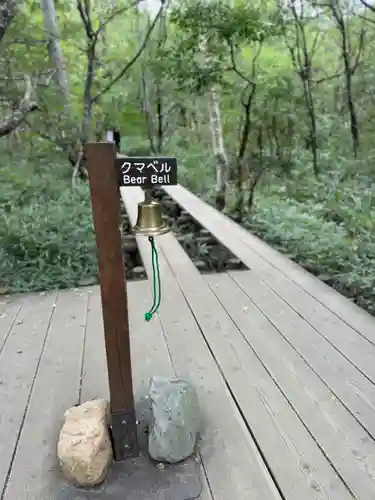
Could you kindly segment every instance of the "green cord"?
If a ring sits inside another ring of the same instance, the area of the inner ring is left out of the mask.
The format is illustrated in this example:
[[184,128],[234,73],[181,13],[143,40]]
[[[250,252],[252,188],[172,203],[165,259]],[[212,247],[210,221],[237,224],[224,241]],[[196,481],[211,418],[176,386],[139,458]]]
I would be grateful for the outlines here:
[[[158,309],[160,305],[161,301],[161,287],[160,272],[158,258],[158,254],[155,245],[154,239],[151,235],[149,238],[152,250],[152,258],[153,280],[153,304],[150,311],[146,312],[144,316],[146,321],[150,321],[153,315]],[[158,284],[158,291],[157,287],[156,280]]]

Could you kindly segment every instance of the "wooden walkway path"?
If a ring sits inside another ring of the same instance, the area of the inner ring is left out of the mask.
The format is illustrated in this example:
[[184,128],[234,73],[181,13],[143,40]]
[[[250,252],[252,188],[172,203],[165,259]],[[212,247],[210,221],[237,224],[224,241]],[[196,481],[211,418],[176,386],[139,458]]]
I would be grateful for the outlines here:
[[[142,317],[151,302],[151,282],[133,282],[128,285],[135,392],[138,398],[145,394],[150,376],[154,374],[176,374],[190,379],[198,389],[204,423],[200,446],[204,500],[375,500],[375,320],[364,312],[178,185],[166,191],[246,264],[250,270],[202,276],[171,233],[157,238],[163,289],[161,311],[147,324]],[[108,395],[105,355],[99,287],[0,299],[0,500],[54,500],[58,466],[56,462],[56,441],[65,409],[79,402]],[[136,188],[126,188],[122,193],[131,221],[135,221],[137,205],[143,194]],[[147,238],[137,238],[149,277],[151,258]]]

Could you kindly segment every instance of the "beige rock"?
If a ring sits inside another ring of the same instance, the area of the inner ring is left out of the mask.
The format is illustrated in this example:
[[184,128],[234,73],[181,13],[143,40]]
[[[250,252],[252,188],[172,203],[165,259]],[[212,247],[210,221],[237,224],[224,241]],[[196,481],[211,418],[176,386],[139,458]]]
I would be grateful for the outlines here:
[[78,486],[86,487],[100,484],[105,478],[113,458],[112,448],[108,428],[109,416],[109,403],[101,399],[89,401],[79,406],[68,409],[65,413],[65,420],[61,430],[57,448],[57,452],[63,474],[69,481]]

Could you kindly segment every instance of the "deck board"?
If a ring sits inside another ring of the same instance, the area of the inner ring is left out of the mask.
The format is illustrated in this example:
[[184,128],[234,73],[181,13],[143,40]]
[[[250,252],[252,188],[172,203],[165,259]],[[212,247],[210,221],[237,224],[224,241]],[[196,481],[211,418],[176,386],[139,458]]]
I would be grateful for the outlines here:
[[375,497],[375,443],[367,433],[321,380],[319,376],[310,368],[296,351],[285,339],[251,298],[238,285],[228,274],[205,276],[207,281],[242,333],[244,337],[287,398],[289,402],[326,455],[344,479],[353,493],[360,499]]
[[199,324],[206,341],[209,345],[237,403],[241,408],[244,417],[262,451],[264,457],[285,497],[291,500],[308,499],[347,499],[351,498],[341,481],[317,446],[267,372],[244,340],[238,329],[202,278],[176,240],[167,236],[160,240],[160,247],[174,272],[181,288]]
[[205,474],[205,473],[204,469],[201,473],[202,491],[200,497],[199,495],[199,500],[215,500],[211,492],[207,478]]
[[88,304],[86,330],[83,352],[83,361],[81,373],[82,382],[81,380],[80,403],[99,398],[109,399],[109,393],[108,374],[106,358],[105,343],[100,288],[97,286],[90,289],[88,296]]
[[[170,267],[167,262],[163,252],[159,253],[163,290],[162,305],[159,313],[169,349],[177,374],[192,381],[198,392],[204,424],[200,446],[200,451],[212,494],[215,499],[264,500],[280,498],[244,422],[234,402],[215,360],[208,349],[199,327]],[[143,197],[141,193],[128,187],[124,199],[130,219],[133,223],[136,217],[136,202]],[[147,238],[139,237],[137,241],[149,276],[150,274],[151,254]],[[159,245],[170,234],[156,239]]]
[[224,245],[263,281],[272,288],[308,322],[358,368],[375,382],[375,367],[371,360],[375,354],[375,318],[371,316],[334,290],[318,280],[281,254],[273,249],[225,216],[181,186],[171,186],[164,189],[171,196],[199,222],[205,227]]
[[[140,399],[146,395],[150,379],[154,374],[172,376],[174,372],[158,317],[150,323],[144,322],[144,313],[152,302],[149,286],[147,282],[142,281],[128,283],[128,295],[133,383],[136,398]],[[87,323],[87,333],[85,342],[84,353],[81,402],[99,397],[109,399],[108,377],[105,348],[103,321],[101,307],[100,287],[94,287],[90,296]]]
[[169,376],[174,376],[175,372],[160,320],[159,316],[156,314],[152,321],[146,322],[144,318],[144,313],[149,310],[152,304],[151,284],[148,282],[133,282],[128,296],[130,315],[130,331],[131,345],[132,367],[135,389],[138,400],[146,396],[148,393],[150,378],[154,375]]
[[[266,332],[274,331],[273,341],[263,345],[262,356],[256,356],[269,375],[268,379],[246,352],[246,346],[238,340],[239,329],[230,328],[222,309],[214,308],[212,300],[201,282],[202,278],[173,236],[166,235],[158,239],[159,246],[196,318],[204,337],[215,357],[235,399],[250,427],[286,499],[297,498],[338,498],[374,498],[374,441],[370,434],[373,427],[373,417],[374,385],[331,343],[253,271],[239,271],[230,273],[228,277],[240,292],[253,302],[258,312],[258,320],[251,324],[252,329],[259,335],[265,336],[263,318],[267,324]],[[266,405],[280,434],[297,456],[294,461],[284,455],[276,440],[272,440],[272,426],[258,407]],[[351,328],[351,335],[359,340],[358,354],[365,354],[372,345]],[[267,380],[281,380],[282,384],[275,383],[294,413],[287,411],[275,389]],[[298,468],[305,472],[308,486],[304,491],[298,480]],[[336,480],[329,477],[321,463],[319,457],[326,463],[327,470],[333,467],[337,471]],[[249,369],[249,382],[245,385],[238,375],[238,371]],[[287,355],[275,368],[275,358],[270,357],[272,352]],[[260,402],[251,398],[251,383],[261,394]],[[241,397],[241,388],[247,385],[247,401]],[[233,349],[242,364],[236,366],[232,353]],[[231,307],[238,312],[240,303],[234,299]],[[305,436],[296,422],[296,417],[306,431]],[[227,350],[222,342],[220,335],[228,341]],[[306,435],[310,437],[314,449],[308,447],[309,440]],[[344,400],[345,405],[335,395],[334,390]],[[224,238],[229,240],[231,236],[229,229]],[[140,199],[136,196],[132,201],[133,205]],[[238,246],[246,252],[239,240]],[[247,332],[246,325],[242,324],[243,331]],[[251,343],[247,342],[247,346],[253,351]],[[131,195],[127,192],[129,202]]]
[[[279,273],[276,273],[269,269],[263,273],[262,277],[269,287],[292,308],[301,316],[334,347],[336,348],[348,359],[375,384],[375,345],[370,342],[320,303],[312,297],[298,285],[287,279]],[[373,326],[375,330],[375,321]]]
[[13,298],[0,297],[0,353],[3,348],[8,337],[14,324],[15,323],[23,305],[23,298],[18,296]]
[[[158,244],[176,279],[199,325],[205,340],[209,346],[232,393],[265,458],[284,496],[290,500],[351,499],[351,495],[289,404],[287,400],[249,347],[234,323],[178,242],[173,235],[168,234],[158,239]],[[168,286],[164,286],[164,295],[168,294]],[[169,272],[164,266],[162,276]]]
[[356,418],[375,439],[375,386],[330,344],[313,329],[310,325],[268,287],[253,272],[241,273],[234,272],[230,274],[240,286],[261,310],[284,337],[319,376],[330,388],[336,397],[340,399]]
[[[18,442],[20,430],[23,424],[25,412],[34,382],[50,321],[53,314],[56,297],[56,293],[42,295],[34,294],[23,298],[23,306],[16,322],[12,321],[6,325],[7,329],[11,323],[11,329],[6,342],[0,354],[0,481],[0,496],[7,479],[9,468],[13,460],[13,454]],[[19,307],[19,302],[13,312],[17,311]]]
[[[59,291],[50,326],[44,325],[39,334],[43,337],[48,333],[27,409],[6,490],[4,500],[54,499],[56,484],[55,479],[58,472],[56,456],[56,446],[64,412],[68,408],[78,403],[82,360],[82,353],[87,311],[87,289],[77,291]],[[10,364],[8,369],[13,369]]]

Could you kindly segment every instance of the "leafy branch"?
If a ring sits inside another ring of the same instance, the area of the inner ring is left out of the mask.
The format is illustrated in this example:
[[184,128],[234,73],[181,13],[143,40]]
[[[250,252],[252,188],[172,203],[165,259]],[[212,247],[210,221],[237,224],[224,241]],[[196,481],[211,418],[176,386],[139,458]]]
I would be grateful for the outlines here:
[[159,9],[157,14],[152,22],[148,28],[143,40],[138,50],[135,54],[120,71],[100,92],[93,97],[93,102],[98,102],[99,98],[111,90],[114,85],[123,78],[126,74],[137,61],[142,54],[159,19],[163,11],[164,7],[164,0]]
[[24,122],[28,114],[33,111],[38,109],[38,105],[32,98],[32,93],[33,89],[31,79],[27,74],[25,80],[26,86],[24,95],[17,109],[8,117],[4,121],[0,122],[0,137],[10,134],[14,130],[23,122]]

